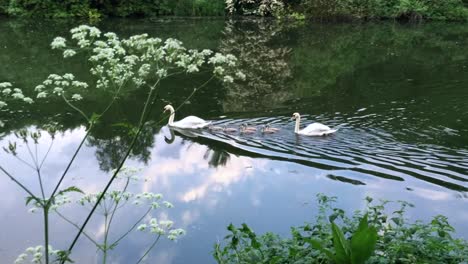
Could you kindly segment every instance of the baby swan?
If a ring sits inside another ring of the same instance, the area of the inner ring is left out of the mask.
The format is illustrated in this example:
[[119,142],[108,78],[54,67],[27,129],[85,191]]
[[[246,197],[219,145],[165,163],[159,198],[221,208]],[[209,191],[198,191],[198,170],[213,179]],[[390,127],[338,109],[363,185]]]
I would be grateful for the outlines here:
[[255,130],[253,129],[248,129],[248,127],[244,124],[243,123],[240,127],[240,133],[245,134],[251,134],[256,133],[256,127]]
[[224,129],[224,128],[219,126],[215,126],[209,125],[208,128],[210,131],[223,131]]
[[237,129],[235,128],[224,126],[223,131],[227,133],[233,133],[237,131]]
[[271,128],[267,125],[266,125],[262,127],[261,132],[265,134],[272,134],[277,132],[279,130],[276,130],[272,128]]
[[246,123],[244,123],[241,125],[241,129],[243,126],[244,130],[248,130],[257,131],[257,128],[254,126],[248,126],[248,124]]
[[271,124],[267,124],[266,127],[267,129],[277,132],[281,130],[280,128],[271,127]]

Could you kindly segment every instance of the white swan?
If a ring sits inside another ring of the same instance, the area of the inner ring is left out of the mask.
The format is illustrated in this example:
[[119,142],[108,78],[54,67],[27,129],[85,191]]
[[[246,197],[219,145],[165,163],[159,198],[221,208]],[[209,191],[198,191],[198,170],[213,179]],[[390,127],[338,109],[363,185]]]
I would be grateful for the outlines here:
[[294,113],[292,117],[291,118],[296,120],[294,132],[298,134],[304,135],[307,136],[323,136],[331,134],[336,132],[338,130],[336,129],[332,129],[329,127],[320,123],[314,123],[310,124],[306,127],[304,129],[300,130],[300,121],[301,117],[299,113]]
[[174,122],[175,115],[175,111],[173,107],[170,105],[166,105],[164,108],[164,112],[169,111],[170,111],[170,115],[168,123],[169,126],[184,129],[197,129],[205,127],[211,124],[211,122],[208,122],[198,117],[194,116],[188,116],[178,121]]

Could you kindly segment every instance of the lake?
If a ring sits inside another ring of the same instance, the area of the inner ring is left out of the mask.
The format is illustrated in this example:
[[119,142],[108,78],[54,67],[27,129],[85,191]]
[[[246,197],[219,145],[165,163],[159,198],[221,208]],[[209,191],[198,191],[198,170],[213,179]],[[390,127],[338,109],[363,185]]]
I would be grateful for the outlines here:
[[[231,20],[205,19],[106,20],[96,25],[103,31],[112,31],[124,37],[144,33],[163,38],[178,38],[191,48],[207,48],[236,55],[247,78],[245,82],[230,84],[214,81],[198,91],[176,114],[176,120],[188,115],[196,115],[217,125],[237,128],[244,123],[258,127],[269,124],[282,130],[273,134],[241,134],[202,130],[193,132],[173,131],[156,123],[163,117],[162,108],[167,104],[179,105],[207,78],[202,74],[193,76],[183,75],[162,83],[150,120],[125,166],[141,168],[140,180],[130,185],[132,191],[162,193],[176,208],[156,210],[152,216],[162,219],[168,218],[187,231],[187,235],[176,242],[162,240],[149,256],[148,263],[215,263],[211,255],[214,243],[224,238],[227,225],[247,223],[258,233],[272,231],[288,236],[290,227],[312,220],[317,211],[315,197],[319,193],[338,197],[337,205],[349,212],[364,208],[366,195],[375,199],[404,200],[414,204],[408,215],[413,220],[427,220],[438,214],[446,215],[460,237],[468,239],[468,38],[467,24],[444,23],[400,24],[391,22],[352,24],[321,24],[251,19]],[[59,52],[50,49],[50,43],[55,36],[66,36],[69,29],[81,23],[0,19],[0,82],[11,82],[29,93],[50,74],[71,72],[85,80],[91,79],[86,62],[74,59],[63,61]],[[100,192],[130,143],[130,138],[122,123],[136,124],[146,96],[140,89],[127,92],[91,133],[62,187],[74,185],[88,192]],[[0,146],[6,146],[15,139],[14,133],[22,129],[35,130],[53,122],[60,127],[43,168],[45,192],[50,193],[86,132],[83,119],[61,100],[48,99],[0,113],[5,125],[0,131]],[[25,204],[26,194],[4,175],[0,173],[1,213],[0,259],[10,264],[26,247],[42,244],[42,214],[29,212]],[[153,237],[133,231],[110,255],[110,263],[135,263],[151,242]],[[340,129],[335,135],[324,137],[295,136],[291,117],[294,112],[302,113],[302,124],[318,122]],[[1,151],[0,163],[38,194],[39,188],[34,172],[20,161]],[[51,218],[51,245],[66,249],[77,230],[73,227],[54,214]],[[78,263],[98,263],[101,256],[85,237],[81,237],[71,257]],[[130,206],[122,208],[116,216],[110,237],[117,238],[142,212]],[[92,113],[110,99],[103,93],[91,89],[79,105],[88,113]],[[88,211],[77,205],[68,205],[61,212],[80,224]],[[102,217],[95,215],[87,229],[88,233],[100,239],[103,234]],[[44,155],[53,140],[44,132],[37,150]],[[19,156],[28,158],[28,150],[23,146],[18,149]]]

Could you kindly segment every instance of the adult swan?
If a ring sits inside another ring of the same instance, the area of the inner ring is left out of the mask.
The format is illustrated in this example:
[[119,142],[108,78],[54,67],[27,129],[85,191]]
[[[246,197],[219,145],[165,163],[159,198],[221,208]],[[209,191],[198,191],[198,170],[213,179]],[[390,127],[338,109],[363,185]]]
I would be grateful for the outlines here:
[[320,123],[313,123],[304,128],[304,129],[300,130],[300,121],[301,117],[299,113],[294,113],[292,117],[292,119],[296,120],[294,132],[297,134],[299,134],[307,136],[323,136],[331,134],[336,132],[338,130],[336,129],[332,129],[329,127]]
[[207,126],[212,122],[208,122],[198,117],[194,116],[188,116],[178,121],[174,122],[175,115],[175,111],[173,107],[170,105],[166,105],[164,108],[164,112],[169,111],[170,111],[170,115],[168,125],[171,127],[179,128],[184,129],[197,129],[202,128]]

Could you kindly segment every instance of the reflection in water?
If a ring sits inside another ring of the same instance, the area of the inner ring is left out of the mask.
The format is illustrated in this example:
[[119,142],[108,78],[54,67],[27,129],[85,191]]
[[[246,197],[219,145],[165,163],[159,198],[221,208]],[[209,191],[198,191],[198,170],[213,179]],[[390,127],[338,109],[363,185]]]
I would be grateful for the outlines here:
[[229,20],[226,24],[223,37],[220,44],[220,51],[233,54],[239,59],[240,67],[246,75],[246,81],[242,83],[233,83],[226,86],[226,97],[223,101],[223,111],[228,112],[252,111],[260,107],[275,105],[282,103],[287,99],[290,99],[292,95],[290,89],[288,89],[288,81],[291,81],[292,73],[288,59],[291,53],[291,48],[284,46],[275,46],[272,44],[279,39],[284,25],[271,20],[262,21],[250,20],[245,20],[235,21]]
[[[282,130],[273,135],[212,132],[207,130],[179,131],[154,125],[166,100],[157,102],[151,117],[153,123],[146,127],[126,165],[144,166],[144,181],[132,187],[136,191],[163,192],[168,200],[177,201],[174,221],[188,229],[188,235],[176,244],[164,243],[150,257],[159,263],[213,263],[210,253],[213,242],[223,237],[226,224],[248,222],[259,232],[270,231],[287,232],[290,225],[300,224],[311,217],[313,210],[302,205],[319,192],[338,196],[342,207],[352,210],[361,208],[361,199],[367,195],[392,200],[406,200],[416,203],[416,218],[426,218],[435,214],[446,214],[462,236],[468,235],[466,209],[468,185],[468,87],[468,28],[463,25],[449,24],[401,25],[389,23],[357,25],[343,24],[311,25],[289,27],[265,20],[227,21],[219,20],[133,21],[104,21],[101,27],[127,35],[145,32],[163,37],[177,37],[196,48],[210,48],[238,55],[248,77],[245,83],[229,85],[214,82],[198,92],[181,110],[181,116],[195,114],[222,126],[238,127],[242,123],[259,126],[271,123]],[[0,39],[0,64],[0,81],[16,82],[27,92],[50,73],[72,71],[86,79],[87,74],[83,63],[62,64],[47,46],[54,35],[62,35],[70,28],[65,24],[19,23],[0,20],[0,29],[7,37]],[[107,180],[107,171],[114,169],[130,143],[129,127],[116,125],[122,122],[135,123],[143,94],[130,90],[121,101],[123,107],[111,109],[108,117],[93,131],[64,186],[76,185],[87,191],[98,192]],[[85,133],[79,116],[73,114],[60,101],[46,101],[10,112],[0,112],[8,122],[0,131],[0,145],[5,146],[12,137],[12,133],[22,128],[42,127],[54,121],[61,126],[53,152],[45,167],[47,186],[55,182]],[[5,198],[0,205],[4,213],[0,221],[9,239],[0,239],[0,258],[8,263],[26,247],[43,241],[38,233],[41,216],[27,215],[21,193],[3,176],[0,180],[0,191]],[[304,125],[316,121],[341,129],[335,136],[321,138],[311,138],[294,135],[291,114],[297,111],[304,113]],[[178,103],[192,92],[193,80],[184,77],[162,86],[159,97]],[[119,256],[112,260],[118,263],[132,262],[148,241],[135,233],[117,248]],[[37,187],[36,181],[22,165],[1,152],[0,162],[23,177],[30,187]],[[54,244],[60,246],[69,244],[66,235],[73,229],[56,219]],[[76,251],[77,263],[94,263],[98,257],[90,255],[92,246],[83,241]],[[91,92],[81,103],[89,112],[96,112],[105,95]],[[116,229],[123,229],[131,220],[132,212],[124,210]],[[72,209],[66,212],[76,219],[81,219],[82,213]],[[45,137],[39,149],[46,149],[51,140]],[[97,233],[101,225],[94,223],[91,228]],[[168,215],[161,212],[154,216],[163,219]]]

